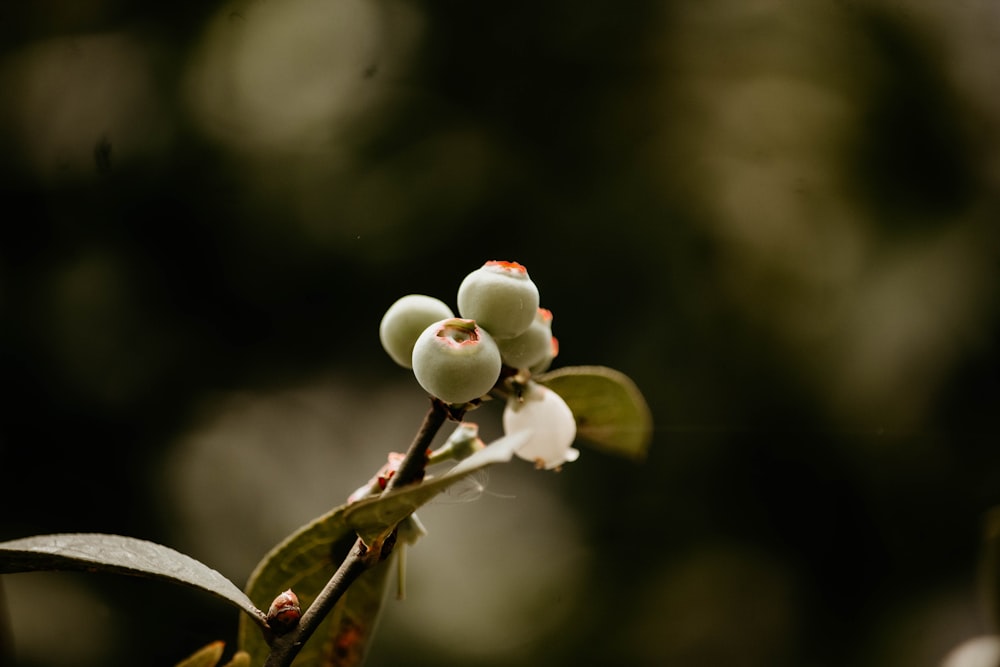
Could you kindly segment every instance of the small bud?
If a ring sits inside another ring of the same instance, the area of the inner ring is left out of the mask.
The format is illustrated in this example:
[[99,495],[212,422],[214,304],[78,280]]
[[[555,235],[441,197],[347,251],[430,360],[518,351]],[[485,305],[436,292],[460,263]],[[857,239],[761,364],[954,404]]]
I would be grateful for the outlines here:
[[389,481],[396,473],[405,457],[403,453],[389,452],[387,459],[387,463],[383,465],[375,475],[364,485],[355,490],[347,499],[347,505],[366,498],[378,495],[385,489]]
[[462,460],[487,446],[478,435],[478,424],[470,422],[460,422],[448,438],[444,445],[430,454],[429,461],[436,462],[446,459]]
[[272,631],[277,635],[285,634],[297,625],[301,616],[301,610],[297,595],[289,588],[277,596],[270,606],[267,615],[267,622]]

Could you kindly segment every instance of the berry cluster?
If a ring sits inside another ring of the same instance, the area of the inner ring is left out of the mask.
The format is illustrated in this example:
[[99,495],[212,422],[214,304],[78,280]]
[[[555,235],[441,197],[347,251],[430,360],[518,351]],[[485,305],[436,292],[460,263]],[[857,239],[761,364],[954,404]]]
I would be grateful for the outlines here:
[[515,262],[489,261],[468,274],[459,286],[457,297],[459,317],[441,300],[425,295],[412,294],[402,297],[390,306],[380,322],[380,339],[385,350],[396,363],[412,370],[420,386],[431,395],[451,405],[463,405],[480,400],[497,386],[502,377],[516,376],[524,379],[508,400],[503,419],[504,428],[507,433],[530,429],[533,434],[517,454],[546,468],[558,468],[562,463],[574,460],[579,453],[570,447],[575,438],[576,427],[572,412],[558,394],[530,380],[530,374],[545,371],[559,350],[552,334],[552,314],[539,306],[539,292],[524,266]]

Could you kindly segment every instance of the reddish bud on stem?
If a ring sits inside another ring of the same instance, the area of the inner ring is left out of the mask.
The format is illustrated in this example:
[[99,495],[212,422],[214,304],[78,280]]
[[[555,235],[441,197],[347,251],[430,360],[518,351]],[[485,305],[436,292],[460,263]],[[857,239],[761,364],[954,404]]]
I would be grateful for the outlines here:
[[301,616],[301,610],[297,595],[289,588],[277,596],[270,606],[267,615],[267,622],[272,631],[277,635],[285,634],[297,625]]

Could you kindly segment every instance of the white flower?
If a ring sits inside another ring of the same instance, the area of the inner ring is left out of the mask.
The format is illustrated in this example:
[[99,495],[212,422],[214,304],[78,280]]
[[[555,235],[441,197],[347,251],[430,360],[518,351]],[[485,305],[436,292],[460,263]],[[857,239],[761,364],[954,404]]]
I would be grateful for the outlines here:
[[563,399],[555,392],[534,382],[529,382],[520,398],[513,396],[508,400],[503,416],[503,424],[505,435],[530,430],[530,437],[515,453],[518,457],[535,463],[538,468],[558,469],[565,463],[576,461],[580,452],[572,447],[576,434],[576,423],[572,412]]

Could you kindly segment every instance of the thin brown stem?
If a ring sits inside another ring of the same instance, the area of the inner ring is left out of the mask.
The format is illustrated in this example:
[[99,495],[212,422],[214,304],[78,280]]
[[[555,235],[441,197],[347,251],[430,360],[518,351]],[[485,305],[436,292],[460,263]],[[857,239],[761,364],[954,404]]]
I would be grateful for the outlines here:
[[430,407],[422,424],[395,474],[390,478],[383,493],[388,492],[395,488],[422,481],[427,461],[428,450],[439,430],[449,417],[453,419],[460,420],[464,410],[456,410],[436,398],[432,398]]
[[[349,587],[366,570],[388,556],[391,545],[381,549],[381,553],[372,553],[359,537],[347,556],[293,629],[286,634],[275,638],[271,643],[271,651],[263,667],[288,667],[304,645]],[[438,431],[448,418],[460,420],[464,410],[456,410],[437,399],[432,399],[432,403],[398,470],[390,479],[384,492],[406,484],[417,483],[422,480],[427,459],[427,452]]]
[[367,550],[359,538],[345,559],[318,596],[302,616],[297,626],[290,632],[275,639],[271,646],[271,651],[263,667],[288,667],[304,645],[349,587],[370,566],[365,556]]

